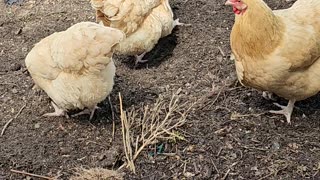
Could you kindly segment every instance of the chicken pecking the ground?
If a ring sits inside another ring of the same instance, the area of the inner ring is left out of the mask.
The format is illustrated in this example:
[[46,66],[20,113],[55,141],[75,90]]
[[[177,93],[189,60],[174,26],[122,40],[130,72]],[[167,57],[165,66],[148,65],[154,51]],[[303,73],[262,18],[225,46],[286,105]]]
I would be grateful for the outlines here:
[[263,0],[228,0],[225,5],[231,5],[235,14],[235,22],[233,26],[230,39],[232,52],[235,57],[236,72],[239,80],[243,85],[252,87],[257,89],[274,93],[290,101],[286,107],[276,103],[274,104],[283,110],[277,111],[269,111],[272,113],[285,115],[288,123],[291,123],[291,115],[296,101],[303,100],[316,94],[320,91],[320,0],[297,0],[290,8],[286,9],[272,11]]
[[36,85],[45,91],[52,100],[52,104],[56,112],[44,114],[44,116],[61,116],[66,115],[67,110],[88,108],[74,116],[89,113],[91,121],[98,103],[104,100],[111,92],[114,84],[115,68],[112,58],[114,48],[119,42],[123,40],[125,36],[123,32],[119,30],[107,27],[91,22],[81,22],[72,26],[65,31],[55,33],[43,39],[32,48],[25,60],[26,66],[32,77]]
[[96,18],[97,22],[109,27],[116,28],[123,31],[126,35],[127,38],[116,47],[116,54],[135,56],[136,60],[136,65],[139,63],[147,62],[147,60],[143,60],[144,55],[153,49],[158,42],[160,38],[167,36],[171,33],[174,27],[178,25],[190,25],[188,24],[180,23],[179,19],[173,20],[173,13],[168,0],[91,0],[91,5],[96,11]]

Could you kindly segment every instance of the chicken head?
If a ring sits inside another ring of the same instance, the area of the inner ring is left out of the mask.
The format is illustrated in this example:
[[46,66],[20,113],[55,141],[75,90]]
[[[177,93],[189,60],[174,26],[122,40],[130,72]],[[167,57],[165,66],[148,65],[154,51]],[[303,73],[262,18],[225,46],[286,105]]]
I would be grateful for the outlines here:
[[231,5],[233,8],[233,12],[236,14],[243,14],[247,8],[247,5],[241,0],[227,0],[225,4],[226,5]]

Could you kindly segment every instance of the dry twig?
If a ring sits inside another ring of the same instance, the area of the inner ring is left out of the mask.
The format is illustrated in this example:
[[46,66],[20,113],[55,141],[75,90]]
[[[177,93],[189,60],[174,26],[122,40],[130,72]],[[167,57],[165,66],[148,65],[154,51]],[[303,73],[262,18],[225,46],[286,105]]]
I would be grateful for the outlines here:
[[19,111],[15,116],[16,117],[12,118],[8,121],[7,122],[4,126],[1,132],[0,136],[3,136],[4,133],[7,128],[11,122],[19,116],[24,108],[26,107],[26,103]]
[[17,87],[18,87],[18,85],[13,83],[0,83],[0,85],[11,85]]
[[232,169],[228,169],[224,176],[223,176],[222,180],[225,180],[228,176],[231,170]]
[[127,163],[130,168],[133,172],[135,172],[135,168],[132,156],[132,150],[130,138],[130,126],[128,122],[128,120],[126,114],[123,110],[122,98],[120,92],[119,94],[120,106],[120,110],[121,116],[120,114],[121,119],[122,129],[123,142],[125,154],[127,161]]
[[51,180],[55,180],[55,178],[44,176],[30,173],[22,171],[15,170],[11,169],[10,171],[16,173],[25,175],[39,178],[44,179]]
[[111,103],[111,98],[109,95],[108,100],[110,107],[112,115],[112,126],[113,124],[112,129],[112,142],[114,140],[115,134],[115,114],[113,108],[112,101]]
[[232,113],[230,119],[233,120],[234,120],[245,117],[258,117],[267,113],[265,112],[261,113],[255,114],[244,114]]
[[218,48],[220,52],[222,55],[223,56],[225,57],[226,55],[220,46],[218,46]]

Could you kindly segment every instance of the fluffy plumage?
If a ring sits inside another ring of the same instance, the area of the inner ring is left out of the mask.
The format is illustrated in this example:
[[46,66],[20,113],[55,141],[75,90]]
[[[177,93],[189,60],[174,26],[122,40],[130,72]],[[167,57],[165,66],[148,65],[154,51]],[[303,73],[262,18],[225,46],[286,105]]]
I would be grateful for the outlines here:
[[[127,38],[118,45],[116,49],[116,53],[126,55],[132,55],[136,56],[138,62],[143,62],[142,57],[143,59],[144,54],[152,50],[160,38],[164,37],[170,34],[176,25],[181,25],[183,24],[173,20],[173,13],[168,0],[91,0],[92,7],[96,10],[96,14],[97,22],[103,23],[106,26],[116,28],[125,32]],[[142,56],[138,55],[142,54]]]
[[89,108],[92,112],[91,119],[96,105],[107,97],[111,91],[114,83],[115,67],[112,58],[114,48],[124,37],[123,32],[112,28],[108,28],[98,24],[90,22],[82,22],[74,25],[65,31],[61,32],[55,33],[43,39],[38,43],[34,47],[29,53],[25,60],[26,65],[36,85],[43,89],[53,101],[56,112],[45,114],[47,116],[64,115],[66,110]]
[[[234,24],[231,35],[231,46],[235,59],[236,68],[239,81],[243,84],[260,90],[272,92],[289,100],[288,106],[283,106],[275,104],[283,109],[280,111],[271,111],[269,112],[285,115],[289,124],[295,101],[303,100],[320,92],[320,0],[299,0],[293,4],[292,8],[273,11],[261,0],[240,0],[248,7],[236,15]],[[234,0],[229,0],[228,3],[232,4]]]

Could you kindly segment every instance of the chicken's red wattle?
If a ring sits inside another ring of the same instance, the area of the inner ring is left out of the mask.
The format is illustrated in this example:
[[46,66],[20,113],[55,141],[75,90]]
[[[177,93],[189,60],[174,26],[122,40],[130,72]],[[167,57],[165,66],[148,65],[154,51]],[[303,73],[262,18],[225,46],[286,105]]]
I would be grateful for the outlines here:
[[235,7],[233,7],[233,12],[236,14],[241,14],[241,11]]

